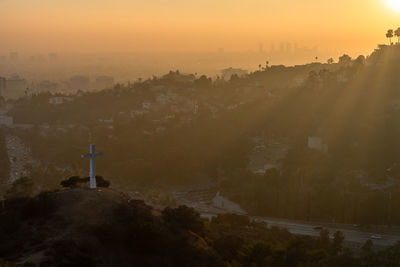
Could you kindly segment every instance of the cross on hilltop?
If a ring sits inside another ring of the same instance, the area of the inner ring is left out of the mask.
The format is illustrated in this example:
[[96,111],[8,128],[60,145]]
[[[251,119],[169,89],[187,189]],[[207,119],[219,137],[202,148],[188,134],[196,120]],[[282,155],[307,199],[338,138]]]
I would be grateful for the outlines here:
[[90,158],[90,187],[91,189],[95,189],[96,187],[96,163],[95,161],[96,157],[102,156],[105,154],[101,153],[95,153],[95,146],[94,144],[90,144],[90,153],[81,155],[82,158]]

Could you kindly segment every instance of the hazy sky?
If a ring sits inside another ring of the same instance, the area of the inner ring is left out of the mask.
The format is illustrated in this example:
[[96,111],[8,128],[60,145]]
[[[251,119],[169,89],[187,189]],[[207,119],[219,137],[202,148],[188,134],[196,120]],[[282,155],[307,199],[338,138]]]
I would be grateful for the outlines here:
[[[388,28],[397,28],[400,24],[400,9],[388,8],[387,0],[204,0],[24,0],[0,0],[0,51],[4,52],[15,51],[46,51],[65,52],[78,51],[82,52],[93,51],[97,52],[136,51],[216,51],[220,46],[227,51],[256,49],[261,42],[267,50],[271,43],[290,42],[310,46],[318,45],[322,49],[333,49],[366,52],[372,50],[376,44],[386,42],[385,33]],[[393,5],[399,4],[400,0],[392,0]]]

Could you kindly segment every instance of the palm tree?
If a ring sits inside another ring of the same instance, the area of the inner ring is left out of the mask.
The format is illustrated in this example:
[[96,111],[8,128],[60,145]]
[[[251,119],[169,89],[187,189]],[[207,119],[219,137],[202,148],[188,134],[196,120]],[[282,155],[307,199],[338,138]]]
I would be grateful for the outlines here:
[[386,34],[386,37],[389,39],[390,43],[391,44],[392,44],[391,39],[392,37],[393,39],[393,30],[391,29],[389,29]]
[[394,31],[395,36],[398,37],[398,43],[400,43],[400,27],[398,28]]

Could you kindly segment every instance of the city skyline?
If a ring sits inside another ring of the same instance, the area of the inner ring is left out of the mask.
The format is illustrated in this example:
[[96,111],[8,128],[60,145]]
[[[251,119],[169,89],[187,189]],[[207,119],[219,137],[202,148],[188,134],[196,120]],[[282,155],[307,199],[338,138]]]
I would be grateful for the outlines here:
[[338,1],[331,3],[322,3],[312,0],[290,1],[267,1],[251,0],[246,2],[221,0],[217,2],[209,1],[195,1],[187,2],[179,0],[169,1],[127,1],[123,0],[109,1],[52,1],[46,0],[30,1],[22,0],[16,1],[2,0],[0,6],[4,10],[9,10],[0,19],[0,23],[8,26],[0,29],[3,40],[0,45],[0,52],[7,53],[12,51],[33,52],[145,52],[203,52],[216,51],[222,47],[226,51],[246,51],[250,49],[257,50],[260,43],[266,48],[273,43],[288,42],[310,47],[317,46],[322,50],[337,50],[355,54],[368,54],[377,43],[387,42],[382,29],[396,28],[400,14],[394,3],[388,4],[390,0]]

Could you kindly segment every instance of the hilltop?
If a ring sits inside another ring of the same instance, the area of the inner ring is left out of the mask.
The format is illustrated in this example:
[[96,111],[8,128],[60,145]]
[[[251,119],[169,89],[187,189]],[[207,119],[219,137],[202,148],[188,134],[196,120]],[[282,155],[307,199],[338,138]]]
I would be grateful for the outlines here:
[[292,235],[286,230],[274,227],[268,228],[264,223],[252,222],[245,216],[230,214],[218,215],[210,221],[204,220],[193,209],[183,206],[175,208],[166,208],[162,211],[156,210],[139,200],[131,199],[123,194],[109,189],[99,190],[91,190],[83,188],[78,188],[61,191],[45,192],[31,198],[16,198],[6,200],[0,211],[0,264],[7,263],[11,266],[188,266],[376,266],[394,266],[389,264],[396,262],[400,243],[377,253],[373,252],[373,244],[370,240],[358,251],[361,257],[354,257],[351,251],[343,246],[344,236],[340,231],[332,235],[326,230],[322,230],[318,238]]
[[[213,251],[191,225],[190,217],[185,221],[188,225],[188,229],[175,226],[173,222],[141,201],[131,200],[111,190],[91,190],[81,188],[71,190],[43,193],[33,198],[23,198],[8,200],[0,214],[0,258],[27,266],[172,266],[183,265],[202,266],[207,265],[220,266],[221,262]],[[196,225],[195,218],[192,224]]]

